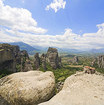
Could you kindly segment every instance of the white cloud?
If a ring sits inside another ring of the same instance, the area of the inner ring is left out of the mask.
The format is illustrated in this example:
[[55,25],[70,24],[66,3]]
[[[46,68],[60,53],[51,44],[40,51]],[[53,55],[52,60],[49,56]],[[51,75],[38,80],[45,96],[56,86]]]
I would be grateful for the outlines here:
[[35,21],[32,17],[31,11],[30,13],[27,9],[19,8],[13,8],[7,5],[4,5],[2,0],[0,0],[0,24],[1,26],[5,26],[13,30],[17,30],[22,31],[34,33],[42,34],[46,32],[47,32],[47,30],[39,27],[37,27],[37,24],[36,19]]
[[66,2],[67,1],[61,0],[53,0],[53,2],[51,4],[47,5],[46,10],[49,10],[51,7],[55,12],[55,13],[60,9],[62,8],[63,10],[65,8]]
[[22,3],[25,3],[25,0],[22,0]]
[[[65,48],[74,49],[85,49],[100,48],[104,48],[104,23],[97,25],[98,29],[99,30],[95,33],[86,33],[82,35],[80,35],[73,33],[71,29],[65,29],[65,30],[64,34],[58,35],[51,35],[43,34],[47,31],[45,29],[37,27],[37,22],[33,19],[31,14],[28,10],[21,8],[11,8],[11,7],[7,5],[5,6],[1,0],[0,1],[0,42],[15,42],[22,41],[29,44],[34,46],[35,45],[46,47],[52,46],[53,47]],[[42,33],[41,34],[41,35],[38,34]],[[57,7],[56,10],[57,12]],[[36,34],[37,32],[37,36]],[[57,0],[56,1],[57,3]],[[8,28],[5,28],[6,27]]]
[[97,25],[98,27],[98,31],[95,33],[86,33],[82,35],[80,35],[73,33],[71,29],[66,29],[63,35],[54,35],[56,36],[50,35],[38,35],[38,34],[36,35],[24,33],[18,32],[20,31],[12,30],[5,29],[1,31],[0,32],[0,42],[7,42],[22,41],[29,44],[34,46],[35,45],[46,47],[52,46],[53,47],[65,48],[74,49],[87,49],[100,48],[104,48],[104,31],[103,24]]

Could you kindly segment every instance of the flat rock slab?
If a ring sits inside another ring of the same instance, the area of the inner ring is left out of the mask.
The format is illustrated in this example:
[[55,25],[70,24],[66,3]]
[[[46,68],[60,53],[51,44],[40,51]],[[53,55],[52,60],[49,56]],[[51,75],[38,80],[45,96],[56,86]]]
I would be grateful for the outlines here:
[[47,102],[39,104],[40,105],[104,105],[104,76],[102,75],[92,74],[78,73],[74,75],[73,75],[66,79],[66,81],[65,81],[63,89],[55,96],[50,100]]
[[55,89],[55,78],[52,72],[48,72],[34,71],[31,71],[27,72],[21,72],[12,74],[1,79],[0,80],[0,96],[2,97],[0,101],[0,102],[9,103],[11,105],[36,105],[40,103],[48,100],[54,95]]

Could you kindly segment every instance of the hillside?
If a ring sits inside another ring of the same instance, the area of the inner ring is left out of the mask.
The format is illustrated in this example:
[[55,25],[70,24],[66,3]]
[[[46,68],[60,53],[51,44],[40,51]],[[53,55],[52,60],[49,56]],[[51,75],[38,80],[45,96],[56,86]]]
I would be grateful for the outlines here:
[[21,50],[25,50],[31,55],[36,54],[34,53],[41,51],[39,49],[35,48],[28,44],[21,42],[12,42],[14,43],[10,43],[8,44],[14,45],[18,45],[19,46]]

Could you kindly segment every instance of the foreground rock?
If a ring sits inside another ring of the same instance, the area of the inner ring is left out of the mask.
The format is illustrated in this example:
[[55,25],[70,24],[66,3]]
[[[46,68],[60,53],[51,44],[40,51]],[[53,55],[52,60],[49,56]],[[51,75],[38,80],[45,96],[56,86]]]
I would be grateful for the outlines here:
[[1,79],[0,80],[0,105],[2,105],[3,102],[4,104],[5,105],[9,105],[7,104],[14,105],[36,105],[40,103],[41,102],[43,102],[49,100],[54,94],[55,84],[55,80],[54,76],[52,72],[46,72],[44,73],[40,71],[28,71],[30,72],[25,72],[15,73],[6,77],[5,77]]
[[63,89],[55,96],[50,100],[47,102],[40,104],[38,105],[104,105],[104,76],[95,74],[78,73],[76,74],[71,76],[65,81]]

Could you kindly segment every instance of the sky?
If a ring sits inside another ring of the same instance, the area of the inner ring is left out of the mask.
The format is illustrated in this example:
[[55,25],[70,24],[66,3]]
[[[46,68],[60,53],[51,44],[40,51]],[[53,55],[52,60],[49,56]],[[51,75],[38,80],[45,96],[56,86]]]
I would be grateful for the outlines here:
[[96,49],[104,48],[104,0],[43,0],[0,0],[0,42],[20,42],[20,41],[24,42],[33,46],[51,47],[55,47],[73,49],[79,49],[83,50]]

